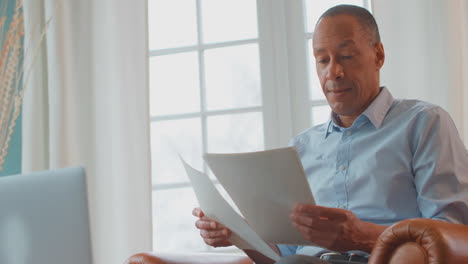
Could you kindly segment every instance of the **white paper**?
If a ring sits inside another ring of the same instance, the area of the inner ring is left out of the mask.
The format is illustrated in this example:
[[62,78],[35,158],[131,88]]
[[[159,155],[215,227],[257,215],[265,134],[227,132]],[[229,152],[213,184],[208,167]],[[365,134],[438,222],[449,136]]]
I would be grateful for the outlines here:
[[278,244],[313,245],[310,241],[306,240],[292,224],[289,217],[296,203],[315,204],[311,191],[298,155],[294,147],[257,152],[232,154],[205,154],[204,159],[248,222],[261,238],[270,243]]
[[242,249],[253,249],[276,261],[281,257],[263,240],[262,240],[240,215],[234,211],[234,210],[224,199],[213,184],[207,175],[193,168],[189,165],[181,158],[188,176],[191,182],[200,205],[205,215],[222,224],[232,231],[230,242]]

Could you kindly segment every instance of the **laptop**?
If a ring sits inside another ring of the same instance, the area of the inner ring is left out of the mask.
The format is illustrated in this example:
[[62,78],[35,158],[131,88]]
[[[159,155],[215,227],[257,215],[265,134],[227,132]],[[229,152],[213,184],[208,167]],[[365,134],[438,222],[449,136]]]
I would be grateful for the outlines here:
[[81,168],[68,168],[27,174],[0,177],[0,263],[17,264],[92,264],[92,260],[90,236],[85,171]]

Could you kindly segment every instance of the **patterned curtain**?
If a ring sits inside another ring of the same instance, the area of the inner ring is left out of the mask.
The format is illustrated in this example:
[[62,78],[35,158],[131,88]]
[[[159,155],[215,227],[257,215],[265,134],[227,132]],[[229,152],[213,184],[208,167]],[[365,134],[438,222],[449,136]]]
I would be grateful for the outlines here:
[[23,76],[25,72],[23,64],[23,42],[24,30],[23,21],[22,0],[7,0],[0,3],[0,88],[0,175],[19,173],[21,168],[21,124],[17,125],[21,112],[21,106],[23,95]]

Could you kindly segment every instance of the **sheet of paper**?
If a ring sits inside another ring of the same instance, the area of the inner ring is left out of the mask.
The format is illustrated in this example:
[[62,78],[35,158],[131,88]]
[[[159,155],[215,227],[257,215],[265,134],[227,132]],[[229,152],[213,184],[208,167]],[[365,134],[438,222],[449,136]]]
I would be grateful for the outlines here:
[[247,153],[227,154],[205,154],[204,159],[248,222],[261,238],[270,243],[278,244],[313,245],[312,243],[304,239],[300,233],[291,223],[289,217],[295,204],[299,203],[314,204],[314,200],[301,163],[298,155],[294,147]]
[[234,210],[226,201],[218,191],[207,175],[193,168],[189,165],[181,158],[183,164],[194,189],[197,198],[202,209],[207,216],[221,223],[233,232],[229,241],[241,249],[253,249],[259,251],[264,255],[276,261],[281,257],[263,240],[262,240],[240,215],[234,211]]

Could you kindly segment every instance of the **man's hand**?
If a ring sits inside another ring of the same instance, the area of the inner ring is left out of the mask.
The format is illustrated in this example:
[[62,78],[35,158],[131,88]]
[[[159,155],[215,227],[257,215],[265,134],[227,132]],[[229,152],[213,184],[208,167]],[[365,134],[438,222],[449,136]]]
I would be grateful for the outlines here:
[[205,216],[201,208],[194,208],[192,212],[193,215],[199,218],[195,223],[195,226],[200,230],[200,234],[206,244],[215,247],[225,247],[233,245],[228,240],[231,234],[231,231],[217,222]]
[[311,205],[298,204],[290,216],[294,226],[303,234],[304,238],[322,247],[339,252],[343,252],[351,250],[360,250],[370,253],[378,237],[386,228],[386,226],[382,226],[363,221],[356,217],[353,212],[348,210]]
[[[234,245],[228,241],[231,234],[230,230],[219,223],[205,216],[201,208],[194,208],[192,212],[193,215],[199,218],[194,225],[200,230],[200,234],[206,244],[215,247],[225,247]],[[275,262],[275,261],[267,257],[255,250],[243,250],[255,263],[260,263],[271,264]],[[278,254],[279,252],[276,246],[272,245],[271,246]]]

